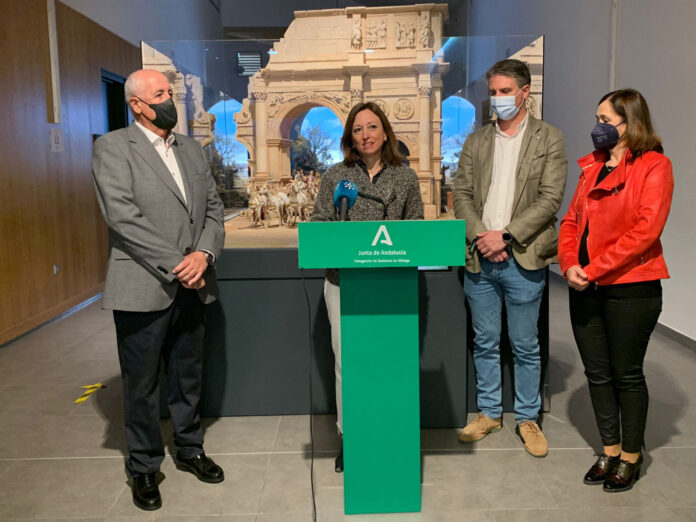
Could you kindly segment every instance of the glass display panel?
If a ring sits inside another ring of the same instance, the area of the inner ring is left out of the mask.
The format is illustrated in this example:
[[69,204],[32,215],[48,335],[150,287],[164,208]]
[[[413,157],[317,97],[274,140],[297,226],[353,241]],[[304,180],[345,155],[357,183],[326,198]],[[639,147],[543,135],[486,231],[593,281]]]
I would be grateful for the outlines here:
[[194,137],[204,148],[226,210],[227,248],[292,247],[297,245],[297,222],[308,220],[321,177],[327,168],[343,159],[340,143],[344,123],[352,105],[372,100],[382,108],[394,130],[404,160],[418,175],[426,219],[453,219],[451,187],[462,145],[468,134],[491,120],[485,72],[498,60],[511,57],[527,62],[532,74],[531,94],[527,103],[531,113],[541,119],[543,104],[543,36],[470,37],[441,37],[441,20],[432,11],[426,25],[424,17],[407,5],[408,10],[385,15],[346,15],[341,9],[306,13],[335,13],[296,18],[280,40],[158,41],[142,43],[143,66],[160,70],[170,77],[179,114],[176,131]]

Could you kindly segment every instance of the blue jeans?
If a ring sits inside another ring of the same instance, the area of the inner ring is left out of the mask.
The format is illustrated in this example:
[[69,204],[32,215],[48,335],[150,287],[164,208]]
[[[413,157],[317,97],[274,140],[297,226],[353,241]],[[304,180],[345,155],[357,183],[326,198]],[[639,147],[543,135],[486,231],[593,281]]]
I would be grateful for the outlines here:
[[479,410],[490,418],[502,417],[502,391],[500,353],[501,315],[503,299],[506,306],[508,334],[513,353],[515,393],[514,407],[516,423],[537,419],[541,408],[540,382],[541,366],[537,324],[540,304],[545,284],[545,269],[526,271],[511,256],[510,260],[498,263],[492,263],[481,257],[481,272],[476,274],[465,271],[464,290],[471,312],[474,335],[474,360],[477,378],[477,402]]

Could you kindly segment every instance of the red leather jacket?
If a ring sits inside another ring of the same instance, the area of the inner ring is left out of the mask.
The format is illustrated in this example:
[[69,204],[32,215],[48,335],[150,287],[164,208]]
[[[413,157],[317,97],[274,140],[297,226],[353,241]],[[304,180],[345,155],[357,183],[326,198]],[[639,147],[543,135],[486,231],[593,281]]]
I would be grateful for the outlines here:
[[567,213],[561,222],[559,237],[559,262],[563,275],[572,265],[579,265],[578,254],[582,236],[589,220],[589,233],[587,239],[587,249],[590,262],[584,269],[590,281],[603,285],[637,282],[668,278],[669,274],[662,253],[660,237],[670,210],[673,188],[672,164],[667,157],[657,152],[648,152],[631,160],[631,153],[627,152],[616,167],[599,185],[595,187],[596,179],[607,157],[606,152],[596,151],[578,160],[582,170],[579,182]]

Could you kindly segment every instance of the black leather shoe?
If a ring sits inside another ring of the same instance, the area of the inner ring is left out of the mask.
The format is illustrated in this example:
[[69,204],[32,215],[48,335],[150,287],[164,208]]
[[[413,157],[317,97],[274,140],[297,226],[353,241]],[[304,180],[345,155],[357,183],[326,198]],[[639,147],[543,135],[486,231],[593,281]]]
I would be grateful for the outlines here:
[[591,485],[596,485],[603,484],[609,473],[618,465],[621,456],[610,456],[603,453],[585,475],[583,480],[584,484]]
[[636,463],[631,463],[622,459],[615,468],[608,475],[603,486],[603,490],[610,493],[626,491],[631,489],[640,476],[640,469],[643,462],[643,458],[641,453]]
[[344,469],[343,454],[343,447],[341,446],[339,453],[335,460],[335,472],[338,473],[343,473]]
[[130,484],[132,490],[133,502],[138,508],[149,511],[161,508],[162,502],[155,473],[141,473],[137,474],[131,474]]
[[201,454],[189,459],[176,458],[176,463],[177,469],[191,472],[200,480],[207,483],[218,483],[224,481],[224,473],[221,467],[216,464],[212,459],[203,454]]

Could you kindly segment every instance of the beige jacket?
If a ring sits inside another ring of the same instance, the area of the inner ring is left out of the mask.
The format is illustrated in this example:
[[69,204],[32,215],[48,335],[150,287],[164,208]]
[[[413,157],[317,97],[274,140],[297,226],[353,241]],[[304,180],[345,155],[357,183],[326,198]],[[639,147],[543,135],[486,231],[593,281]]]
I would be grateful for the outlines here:
[[[517,262],[525,269],[537,270],[557,261],[557,232],[555,227],[556,215],[562,203],[567,173],[567,161],[564,139],[560,130],[529,115],[521,146],[517,165],[515,189],[511,221],[505,228],[513,237],[512,252]],[[482,215],[492,177],[495,138],[495,123],[491,122],[468,136],[462,150],[453,189],[455,217],[466,221],[467,260],[466,269],[473,273],[481,272],[477,249],[470,248],[477,234],[487,230],[482,221]]]

